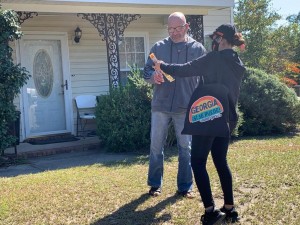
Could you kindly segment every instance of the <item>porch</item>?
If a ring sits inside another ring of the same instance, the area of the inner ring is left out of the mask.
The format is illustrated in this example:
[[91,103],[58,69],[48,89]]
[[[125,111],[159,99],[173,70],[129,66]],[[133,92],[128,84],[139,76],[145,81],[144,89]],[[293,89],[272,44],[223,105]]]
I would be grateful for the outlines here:
[[[56,154],[60,153],[64,153],[80,151],[85,151],[95,149],[99,149],[100,151],[101,143],[101,142],[97,136],[93,136],[91,137],[78,137],[79,140],[75,141],[57,143],[38,145],[33,145],[29,143],[23,142],[16,146],[16,153],[14,147],[11,147],[5,150],[5,155],[8,156],[16,157],[21,158],[31,158],[44,156]],[[14,154],[17,153],[17,155]]]

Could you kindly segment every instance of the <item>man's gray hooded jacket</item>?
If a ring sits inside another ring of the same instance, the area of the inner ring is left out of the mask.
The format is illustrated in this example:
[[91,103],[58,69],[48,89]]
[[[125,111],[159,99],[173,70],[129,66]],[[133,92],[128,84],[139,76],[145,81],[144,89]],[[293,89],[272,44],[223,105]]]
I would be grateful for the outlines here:
[[[177,113],[181,113],[185,112],[189,102],[191,96],[196,87],[197,87],[199,78],[197,77],[183,77],[177,76],[173,82],[169,82],[165,77],[165,82],[161,84],[155,84],[154,89],[152,103],[152,111],[168,112]],[[190,61],[203,55],[206,51],[202,44],[196,41],[192,37],[187,37],[187,42],[174,43],[169,37],[157,42],[151,49],[150,53],[154,53],[157,59],[163,61],[167,63],[185,63]],[[153,63],[149,56],[144,69],[144,77],[145,81],[149,83],[154,84],[153,73],[154,75]]]

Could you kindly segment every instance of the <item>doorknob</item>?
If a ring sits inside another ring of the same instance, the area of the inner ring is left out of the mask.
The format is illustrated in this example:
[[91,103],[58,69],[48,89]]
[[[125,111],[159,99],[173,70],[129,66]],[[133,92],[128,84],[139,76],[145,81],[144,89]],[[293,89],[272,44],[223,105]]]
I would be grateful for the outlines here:
[[65,84],[62,84],[61,87],[63,88],[65,85],[67,91],[68,89],[68,82],[69,81],[65,80]]

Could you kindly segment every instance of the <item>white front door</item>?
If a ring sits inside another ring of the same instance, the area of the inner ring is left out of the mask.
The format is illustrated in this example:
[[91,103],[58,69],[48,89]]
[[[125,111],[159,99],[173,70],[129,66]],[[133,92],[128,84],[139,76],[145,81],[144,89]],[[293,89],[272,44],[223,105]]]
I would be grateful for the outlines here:
[[69,69],[68,58],[68,54],[66,53],[67,43],[66,35],[24,35],[20,42],[21,64],[24,67],[30,72],[31,78],[24,87],[23,92],[24,128],[25,134],[25,138],[60,133],[71,132],[71,125],[69,98],[70,94]]

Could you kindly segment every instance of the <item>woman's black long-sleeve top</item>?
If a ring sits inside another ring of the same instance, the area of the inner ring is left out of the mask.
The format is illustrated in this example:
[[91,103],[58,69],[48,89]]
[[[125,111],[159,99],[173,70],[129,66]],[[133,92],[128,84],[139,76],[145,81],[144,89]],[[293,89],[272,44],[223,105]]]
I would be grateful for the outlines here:
[[235,51],[231,49],[227,49],[220,51],[213,51],[194,60],[184,64],[172,64],[162,63],[160,67],[164,72],[173,76],[202,76],[203,78],[204,84],[218,83],[218,74],[221,75],[221,79],[220,83],[224,84],[229,90],[229,99],[230,107],[229,118],[230,122],[235,123],[238,119],[236,111],[236,106],[238,99],[240,91],[240,87],[243,75],[246,70],[242,62]]

